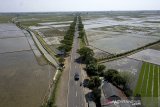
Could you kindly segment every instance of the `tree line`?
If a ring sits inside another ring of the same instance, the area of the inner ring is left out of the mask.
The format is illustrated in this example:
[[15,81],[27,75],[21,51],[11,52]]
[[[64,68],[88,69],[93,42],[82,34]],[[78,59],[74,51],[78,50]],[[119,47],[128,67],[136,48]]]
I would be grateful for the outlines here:
[[61,42],[61,44],[58,48],[58,51],[59,49],[62,53],[63,51],[65,55],[66,54],[70,51],[71,51],[72,47],[74,34],[75,30],[76,22],[77,22],[77,18],[75,15],[74,20],[70,25],[70,26],[65,35],[63,40],[59,41]]

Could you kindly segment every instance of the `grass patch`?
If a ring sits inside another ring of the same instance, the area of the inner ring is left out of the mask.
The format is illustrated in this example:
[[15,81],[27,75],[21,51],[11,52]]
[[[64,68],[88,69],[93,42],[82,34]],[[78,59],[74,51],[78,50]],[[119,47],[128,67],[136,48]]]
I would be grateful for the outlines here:
[[3,15],[1,16],[0,17],[0,23],[8,23],[8,21],[9,21],[14,17],[12,16],[7,16]]
[[57,77],[55,83],[54,82],[54,87],[49,100],[48,101],[46,105],[42,105],[41,107],[57,107],[56,104],[56,98],[58,89],[59,83],[62,73],[62,71],[58,71]]
[[79,42],[80,42],[79,45],[80,43],[80,48],[85,47],[85,43],[84,42],[80,37]]
[[147,64],[145,62],[142,66],[141,71],[139,75],[138,82],[136,88],[134,92],[134,96],[135,95],[140,92],[140,90],[142,82],[143,76],[145,72],[145,68]]
[[[143,102],[144,106],[148,107],[149,106],[158,107],[158,89],[159,91],[158,82],[159,80],[158,79],[160,75],[158,75],[158,72],[159,66],[152,64],[148,63],[144,63],[142,66],[141,72],[140,72],[138,80],[136,87],[134,91],[134,95],[139,94],[141,94],[142,100],[142,104]],[[143,78],[143,74],[144,76],[144,81]],[[142,86],[142,89],[139,88]],[[148,85],[147,87],[147,83],[148,81]],[[145,76],[144,74],[145,71]],[[152,92],[153,89],[153,94]],[[143,83],[142,81],[143,79]],[[146,91],[147,89],[147,93]]]
[[56,56],[56,52],[55,54],[54,52],[49,46],[43,39],[37,32],[34,32],[36,36],[46,51],[58,62],[58,59],[54,56]]
[[57,79],[55,83],[53,93],[52,93],[50,101],[53,102],[52,107],[56,107],[56,98],[58,87],[59,82],[62,72],[59,72],[57,76]]

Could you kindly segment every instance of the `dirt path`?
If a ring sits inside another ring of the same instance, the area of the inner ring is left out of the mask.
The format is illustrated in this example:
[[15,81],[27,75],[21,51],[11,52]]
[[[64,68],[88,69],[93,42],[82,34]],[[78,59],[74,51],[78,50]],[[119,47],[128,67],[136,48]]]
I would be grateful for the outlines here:
[[59,82],[58,87],[56,98],[56,103],[57,107],[67,107],[67,100],[68,86],[68,80],[69,78],[68,79],[69,75],[68,77],[69,73],[70,62],[69,64],[70,60],[70,57],[67,57],[65,61],[65,68],[62,74]]

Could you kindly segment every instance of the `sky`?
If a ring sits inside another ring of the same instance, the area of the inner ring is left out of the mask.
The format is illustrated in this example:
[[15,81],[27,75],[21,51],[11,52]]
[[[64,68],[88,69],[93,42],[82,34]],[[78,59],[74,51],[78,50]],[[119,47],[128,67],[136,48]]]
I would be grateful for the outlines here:
[[65,11],[105,11],[128,10],[160,10],[160,0],[0,0],[0,12],[46,12]]

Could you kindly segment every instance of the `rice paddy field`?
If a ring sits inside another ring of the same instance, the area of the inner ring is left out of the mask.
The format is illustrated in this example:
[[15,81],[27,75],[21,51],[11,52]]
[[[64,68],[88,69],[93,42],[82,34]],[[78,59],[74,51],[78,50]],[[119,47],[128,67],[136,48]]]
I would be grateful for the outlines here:
[[1,92],[0,99],[0,107],[40,107],[43,101],[45,95],[48,95],[48,91],[49,85],[50,84],[55,73],[55,68],[47,63],[47,62],[37,48],[29,33],[24,30],[19,29],[15,24],[10,23],[6,22],[0,24],[0,94]]
[[99,12],[87,13],[83,15],[82,16],[84,21],[83,21],[85,28],[88,40],[90,45],[99,49],[107,52],[111,54],[117,54],[126,52],[146,45],[147,44],[160,40],[160,24],[159,26],[160,18],[160,12],[155,11],[129,12],[116,12],[112,11],[114,12]]
[[146,107],[159,107],[160,105],[160,66],[158,65],[153,64],[144,62],[144,64],[142,66],[141,71],[139,75],[138,81],[136,87],[134,91],[134,95],[139,94],[141,95],[142,100],[142,104]]
[[129,56],[128,57],[133,59],[142,61],[152,63],[158,65],[160,65],[160,51],[152,49],[146,49],[142,51],[141,51]]
[[18,21],[24,26],[26,26],[33,30],[34,30],[39,33],[40,37],[48,46],[49,47],[53,50],[55,54],[58,52],[57,47],[61,44],[60,41],[63,40],[64,35],[65,37],[66,32],[68,29],[71,23],[73,22],[74,14],[70,13],[66,13],[60,12],[62,13],[42,13],[32,14],[30,13],[22,15],[22,13],[18,18],[17,16],[16,21]]

